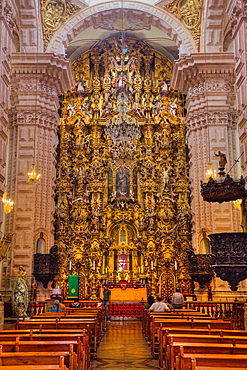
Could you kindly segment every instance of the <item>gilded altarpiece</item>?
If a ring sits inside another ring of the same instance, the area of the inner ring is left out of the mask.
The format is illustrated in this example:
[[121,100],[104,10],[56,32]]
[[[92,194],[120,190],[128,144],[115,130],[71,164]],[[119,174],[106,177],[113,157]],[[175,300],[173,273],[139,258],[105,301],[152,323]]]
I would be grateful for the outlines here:
[[[172,69],[171,61],[136,38],[126,38],[123,49],[120,38],[109,38],[77,58],[72,64],[77,85],[64,96],[59,125],[59,141],[57,157],[56,217],[55,229],[56,241],[59,248],[59,268],[58,281],[66,294],[68,275],[79,274],[79,298],[97,299],[101,282],[117,282],[124,279],[130,282],[146,282],[150,294],[162,293],[163,296],[172,296],[176,286],[180,286],[183,292],[191,292],[192,287],[188,269],[187,251],[191,249],[191,215],[189,203],[188,163],[185,139],[185,120],[183,116],[183,98],[168,85]],[[114,122],[118,119],[122,108],[125,119],[134,123],[135,136],[131,138],[126,131],[124,140],[114,139]]]

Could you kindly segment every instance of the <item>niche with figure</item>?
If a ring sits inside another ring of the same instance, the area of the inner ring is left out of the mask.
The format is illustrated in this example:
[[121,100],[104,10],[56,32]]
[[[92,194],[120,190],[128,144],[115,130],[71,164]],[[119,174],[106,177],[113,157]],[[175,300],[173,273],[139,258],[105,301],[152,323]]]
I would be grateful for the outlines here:
[[127,168],[123,166],[122,166],[116,170],[116,198],[129,198],[130,194],[130,170]]

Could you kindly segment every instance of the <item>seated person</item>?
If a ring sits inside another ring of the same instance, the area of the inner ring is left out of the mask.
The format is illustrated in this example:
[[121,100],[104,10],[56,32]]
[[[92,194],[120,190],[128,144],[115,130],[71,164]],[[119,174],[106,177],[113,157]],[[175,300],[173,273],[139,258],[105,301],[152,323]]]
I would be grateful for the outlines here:
[[156,302],[152,304],[151,308],[150,306],[150,311],[157,312],[161,312],[170,311],[170,310],[166,304],[167,303],[162,302],[162,300],[161,296],[157,296],[156,298]]
[[150,309],[150,308],[155,301],[154,300],[153,296],[149,296],[147,300],[147,302],[144,307],[144,309]]
[[63,312],[64,311],[66,310],[66,306],[61,302],[59,300],[59,306]]
[[49,312],[61,312],[62,310],[60,306],[59,305],[59,301],[57,300],[55,301],[54,302],[54,303],[50,308]]
[[166,297],[166,299],[164,301],[170,310],[173,310],[173,307],[171,303],[171,299],[168,297]]
[[81,306],[81,304],[79,302],[79,298],[76,298],[72,304],[71,307],[76,308],[82,307]]
[[103,307],[103,302],[102,298],[99,298],[98,300],[97,307],[99,308]]

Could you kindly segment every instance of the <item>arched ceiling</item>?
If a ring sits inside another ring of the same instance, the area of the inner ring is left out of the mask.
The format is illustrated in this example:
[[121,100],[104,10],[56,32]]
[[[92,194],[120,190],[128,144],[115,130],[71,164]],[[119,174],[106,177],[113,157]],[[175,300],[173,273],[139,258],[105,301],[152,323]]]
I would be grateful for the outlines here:
[[[109,31],[109,24],[102,23],[95,26],[91,26],[79,33],[71,42],[66,49],[66,56],[69,57],[72,62],[82,53],[96,45],[103,40],[109,37],[121,35],[120,31],[114,28]],[[137,29],[129,30],[125,32],[126,36],[133,36],[138,38],[145,42],[149,46],[157,50],[166,56],[172,61],[178,58],[179,51],[176,44],[169,35],[156,27],[145,24],[141,25],[139,21],[139,25],[142,29]]]
[[[128,25],[125,31],[130,35],[140,38],[150,46],[161,52],[173,61],[178,58],[178,51],[181,46],[186,55],[197,51],[195,42],[185,25],[165,10],[150,5],[151,2],[146,3],[128,0],[124,2],[124,18]],[[54,34],[48,45],[46,51],[58,54],[66,53],[72,60],[84,51],[107,37],[111,37],[119,33],[119,22],[121,19],[121,1],[106,2],[86,8],[78,12],[68,19]]]

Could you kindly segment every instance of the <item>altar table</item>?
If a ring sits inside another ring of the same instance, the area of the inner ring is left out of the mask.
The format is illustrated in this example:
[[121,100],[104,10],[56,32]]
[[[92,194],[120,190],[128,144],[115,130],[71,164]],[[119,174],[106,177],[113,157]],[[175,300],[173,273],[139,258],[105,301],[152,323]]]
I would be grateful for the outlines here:
[[[108,282],[107,286],[111,291],[111,302],[139,302],[144,300],[145,302],[147,299],[147,290],[145,285],[143,284],[129,284],[131,283],[123,284],[109,284]],[[102,299],[103,297],[103,290],[102,292]]]

